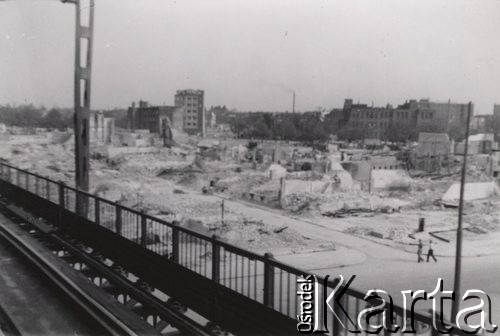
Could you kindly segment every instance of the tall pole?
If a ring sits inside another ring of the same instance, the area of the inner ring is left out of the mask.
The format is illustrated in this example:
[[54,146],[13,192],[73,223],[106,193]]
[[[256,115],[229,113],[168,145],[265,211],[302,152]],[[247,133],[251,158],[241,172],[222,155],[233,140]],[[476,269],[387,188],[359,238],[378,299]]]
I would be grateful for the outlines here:
[[468,148],[469,128],[472,111],[472,103],[469,101],[468,108],[466,130],[465,136],[464,155],[461,175],[460,196],[458,212],[458,223],[456,245],[455,273],[454,278],[454,287],[455,299],[452,303],[451,319],[454,320],[458,313],[459,309],[459,304],[461,295],[460,291],[461,283],[461,265],[462,243],[462,230],[463,208],[466,175]]
[[[89,129],[91,81],[92,55],[93,30],[94,16],[94,0],[75,0],[76,7],[75,56],[74,97],[74,106],[75,110],[74,117],[75,149],[75,184],[77,189],[84,191],[88,191],[89,187]],[[87,200],[79,194],[77,194],[77,210],[79,214],[86,215],[87,209]]]

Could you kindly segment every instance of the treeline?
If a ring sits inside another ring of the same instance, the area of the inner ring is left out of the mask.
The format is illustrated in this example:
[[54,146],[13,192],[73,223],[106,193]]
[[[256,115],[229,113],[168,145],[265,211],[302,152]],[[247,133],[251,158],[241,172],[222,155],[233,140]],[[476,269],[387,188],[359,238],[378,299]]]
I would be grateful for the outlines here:
[[13,126],[33,128],[40,127],[40,128],[63,129],[72,126],[73,121],[72,114],[72,110],[68,109],[64,109],[52,108],[48,110],[44,107],[36,107],[30,104],[28,105],[19,105],[15,106],[7,105],[0,105],[0,123],[3,123],[9,126]]
[[328,140],[330,136],[326,124],[322,121],[321,114],[317,112],[295,113],[280,113],[255,112],[251,113],[235,113],[230,123],[232,132],[239,138],[254,139],[265,139],[280,140],[299,141],[311,144]]

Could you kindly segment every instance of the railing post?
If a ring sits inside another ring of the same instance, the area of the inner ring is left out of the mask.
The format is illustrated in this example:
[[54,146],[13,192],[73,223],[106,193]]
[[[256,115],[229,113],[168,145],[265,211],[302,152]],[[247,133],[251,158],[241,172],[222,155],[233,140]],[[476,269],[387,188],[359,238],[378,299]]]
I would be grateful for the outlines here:
[[50,184],[49,180],[45,180],[46,184],[46,199],[50,201],[51,200],[50,197]]
[[58,184],[58,190],[59,206],[58,217],[58,221],[60,228],[63,224],[63,212],[65,208],[64,186],[64,182],[60,181]]
[[20,171],[18,170],[16,170],[16,184],[19,188],[20,186]]
[[100,200],[97,198],[95,198],[94,201],[94,207],[95,207],[94,211],[95,217],[94,215],[95,223],[98,225],[100,225]]
[[27,173],[25,173],[25,189],[28,191],[30,191],[29,186],[29,174]]
[[267,307],[274,308],[274,266],[270,265],[269,260],[274,259],[273,254],[271,253],[265,253],[264,256],[265,260],[264,265],[264,303]]
[[175,225],[173,226],[172,227],[172,261],[179,263],[179,231],[177,227],[178,223],[176,222],[174,222]]
[[40,196],[39,193],[39,177],[37,176],[35,176],[35,193],[39,196]]
[[[116,233],[120,235],[121,235],[122,231],[122,218],[121,213],[122,215],[121,207],[116,204],[115,205],[115,225]],[[141,218],[143,217],[142,215]],[[142,232],[144,232],[143,230]]]
[[142,246],[145,247],[147,246],[147,219],[143,211],[141,211],[141,239],[140,241]]
[[220,279],[220,245],[218,242],[218,236],[216,235],[212,235],[212,279],[213,281],[218,283]]
[[65,209],[64,184],[65,186],[64,182],[60,181],[59,180],[58,187],[58,194],[59,204],[62,209]]

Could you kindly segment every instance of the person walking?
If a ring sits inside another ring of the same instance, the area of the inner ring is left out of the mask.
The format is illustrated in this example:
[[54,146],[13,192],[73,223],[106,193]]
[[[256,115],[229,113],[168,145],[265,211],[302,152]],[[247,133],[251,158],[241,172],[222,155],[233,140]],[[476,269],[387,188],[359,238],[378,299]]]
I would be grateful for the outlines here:
[[435,258],[432,246],[432,240],[430,240],[429,243],[429,249],[427,255],[427,262],[429,262],[429,259],[432,257],[435,262],[437,262],[437,259]]
[[423,244],[421,239],[419,239],[417,253],[418,259],[418,263],[422,262],[425,260],[422,257],[423,248]]

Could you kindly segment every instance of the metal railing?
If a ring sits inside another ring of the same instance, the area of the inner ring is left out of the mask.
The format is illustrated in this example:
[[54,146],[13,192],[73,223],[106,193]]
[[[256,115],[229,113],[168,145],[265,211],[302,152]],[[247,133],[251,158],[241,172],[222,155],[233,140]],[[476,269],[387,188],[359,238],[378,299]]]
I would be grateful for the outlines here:
[[[308,273],[275,260],[270,254],[262,255],[248,251],[223,241],[214,236],[210,237],[180,226],[176,222],[159,219],[144,213],[77,189],[16,167],[0,162],[0,178],[5,181],[47,200],[73,213],[77,213],[77,197],[86,198],[87,204],[85,216],[87,220],[139,245],[159,255],[168,257],[172,261],[250,299],[268,307],[281,314],[295,320],[300,312],[300,300],[297,295],[297,280]],[[343,304],[346,310],[356,316],[363,309],[367,308],[367,303],[364,299],[364,294],[348,287]],[[329,332],[335,335],[348,334],[348,330],[342,327],[331,313],[326,318]],[[416,313],[417,324],[429,330],[429,335],[438,335],[432,327],[432,316]],[[336,279],[327,282],[326,289],[323,284],[323,278],[318,276],[320,292],[331,291],[336,286]],[[395,306],[394,312],[400,320],[404,310]],[[462,334],[458,331],[452,334]]]

